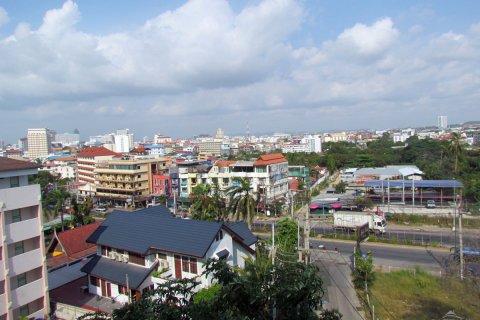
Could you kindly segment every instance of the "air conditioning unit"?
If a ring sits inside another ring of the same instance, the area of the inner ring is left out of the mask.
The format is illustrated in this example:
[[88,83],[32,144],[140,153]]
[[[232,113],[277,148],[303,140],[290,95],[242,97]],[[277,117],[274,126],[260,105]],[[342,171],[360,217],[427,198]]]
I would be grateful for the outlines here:
[[122,258],[122,260],[124,263],[128,263],[129,259],[127,255],[126,257],[125,254]]
[[169,268],[169,264],[168,261],[164,260],[160,260],[160,268],[163,269],[167,269]]

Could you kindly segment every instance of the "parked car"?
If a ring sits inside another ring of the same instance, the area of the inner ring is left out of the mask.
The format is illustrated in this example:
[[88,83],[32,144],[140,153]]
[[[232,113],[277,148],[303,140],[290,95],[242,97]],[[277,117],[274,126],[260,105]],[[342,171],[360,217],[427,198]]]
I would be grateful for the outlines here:
[[433,200],[428,200],[426,203],[426,208],[435,208],[436,206],[435,201]]
[[95,208],[95,211],[98,212],[105,213],[107,212],[107,208],[105,207],[99,207]]

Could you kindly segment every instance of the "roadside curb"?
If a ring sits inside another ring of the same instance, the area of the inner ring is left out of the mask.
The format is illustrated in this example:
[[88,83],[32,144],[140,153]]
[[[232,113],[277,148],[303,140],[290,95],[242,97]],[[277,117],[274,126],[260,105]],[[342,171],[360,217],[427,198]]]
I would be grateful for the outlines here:
[[[393,244],[378,242],[373,242],[363,241],[360,243],[365,244],[367,244],[372,246],[387,247],[392,247],[399,248],[424,250],[426,249],[432,251],[446,252],[450,252],[450,249],[446,248],[439,247],[423,246],[419,246],[398,244]],[[312,240],[317,240],[335,242],[339,242],[356,244],[356,241],[351,240],[337,239],[326,238],[318,237],[314,237],[316,238],[312,238]]]

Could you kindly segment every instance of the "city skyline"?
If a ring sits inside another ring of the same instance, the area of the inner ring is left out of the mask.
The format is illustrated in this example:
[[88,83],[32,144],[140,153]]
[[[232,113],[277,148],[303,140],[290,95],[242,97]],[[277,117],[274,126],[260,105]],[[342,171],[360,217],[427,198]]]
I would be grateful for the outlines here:
[[475,104],[479,97],[478,86],[480,76],[473,71],[479,68],[480,19],[475,16],[480,4],[469,1],[450,3],[446,1],[428,2],[405,1],[387,4],[377,1],[359,4],[352,1],[337,3],[306,1],[176,1],[159,4],[155,1],[143,1],[140,8],[128,3],[104,1],[100,4],[68,1],[34,2],[23,0],[2,2],[0,9],[0,107],[3,121],[0,139],[13,143],[26,134],[28,128],[50,128],[66,133],[77,127],[84,137],[129,127],[138,138],[161,132],[174,137],[186,137],[201,133],[213,134],[216,127],[224,128],[227,134],[246,132],[247,122],[251,134],[265,132],[319,132],[365,128],[391,128],[436,126],[438,115],[446,115],[450,124],[480,119],[480,112]]

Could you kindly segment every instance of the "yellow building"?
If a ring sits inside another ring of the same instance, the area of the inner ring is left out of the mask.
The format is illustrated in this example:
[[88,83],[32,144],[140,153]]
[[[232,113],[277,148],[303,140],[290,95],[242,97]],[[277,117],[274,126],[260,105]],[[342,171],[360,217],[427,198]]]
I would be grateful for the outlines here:
[[166,170],[166,159],[130,158],[126,158],[118,160],[110,160],[97,163],[95,171],[95,178],[97,182],[96,195],[101,202],[109,202],[116,205],[131,205],[135,206],[144,205],[153,192],[152,179],[152,174]]

